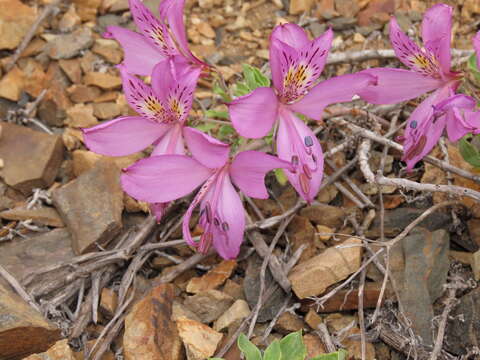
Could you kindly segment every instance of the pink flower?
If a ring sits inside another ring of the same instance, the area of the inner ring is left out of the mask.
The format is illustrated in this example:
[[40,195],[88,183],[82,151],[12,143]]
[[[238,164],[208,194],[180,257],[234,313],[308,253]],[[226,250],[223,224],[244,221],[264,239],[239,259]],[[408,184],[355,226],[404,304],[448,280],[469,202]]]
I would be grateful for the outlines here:
[[273,31],[270,40],[270,63],[274,88],[259,87],[251,93],[236,99],[229,104],[230,117],[235,128],[241,135],[250,138],[258,138],[265,137],[278,119],[277,151],[280,158],[292,162],[294,168],[286,173],[289,180],[303,198],[311,203],[319,190],[323,174],[323,155],[321,147],[314,133],[293,112],[298,112],[320,121],[324,107],[334,103],[351,101],[353,96],[361,89],[373,82],[375,78],[367,74],[349,74],[316,83],[324,67],[334,34],[329,30],[321,36],[310,41],[302,28],[294,24],[278,25]]
[[159,11],[160,17],[156,18],[148,8],[139,0],[129,0],[129,5],[133,18],[140,33],[134,32],[124,28],[116,26],[109,26],[104,36],[108,38],[113,38],[120,42],[125,52],[124,59],[124,63],[129,73],[141,75],[149,76],[157,63],[172,56],[182,56],[191,64],[201,67],[208,67],[209,65],[203,62],[193,55],[189,49],[183,18],[183,11],[186,0],[163,0],[159,6]]
[[[206,252],[212,244],[223,258],[230,259],[237,257],[242,242],[245,226],[244,208],[237,192],[233,187],[232,182],[247,195],[256,198],[269,198],[264,183],[264,177],[267,172],[275,168],[291,168],[290,164],[273,156],[258,151],[247,151],[239,153],[233,160],[229,161],[230,147],[195,129],[190,129],[184,134],[193,158],[183,155],[169,155],[155,156],[141,160],[124,170],[121,181],[124,190],[136,199],[153,203],[160,202],[168,202],[183,197],[202,185],[183,218],[183,234],[187,243],[198,248],[202,252]],[[199,223],[204,231],[198,243],[193,240],[189,228],[189,224],[193,211],[200,205],[200,216]]]
[[363,71],[377,77],[377,84],[367,88],[359,94],[363,98],[370,103],[379,104],[391,104],[415,98],[428,92],[433,91],[415,110],[410,116],[405,133],[405,139],[403,160],[407,162],[407,169],[412,169],[415,164],[432,150],[442,133],[446,123],[445,114],[438,116],[433,116],[433,106],[453,95],[459,84],[459,74],[451,71],[450,47],[452,20],[452,8],[444,4],[438,4],[429,9],[424,16],[421,29],[424,45],[422,49],[402,32],[395,18],[390,19],[390,36],[391,42],[398,59],[410,69],[382,68],[374,68]]
[[[181,58],[177,57],[170,61],[163,60],[155,66],[152,76],[152,87],[148,86],[136,77],[129,74],[124,65],[119,65],[126,97],[129,104],[141,116],[127,116],[118,118],[87,129],[83,129],[85,145],[92,151],[106,156],[124,156],[140,151],[153,144],[154,148],[152,156],[164,154],[185,154],[183,137],[187,128],[185,122],[191,109],[193,98],[193,93],[200,72],[200,68],[192,68]],[[152,204],[151,208],[158,221],[162,217],[167,204]]]

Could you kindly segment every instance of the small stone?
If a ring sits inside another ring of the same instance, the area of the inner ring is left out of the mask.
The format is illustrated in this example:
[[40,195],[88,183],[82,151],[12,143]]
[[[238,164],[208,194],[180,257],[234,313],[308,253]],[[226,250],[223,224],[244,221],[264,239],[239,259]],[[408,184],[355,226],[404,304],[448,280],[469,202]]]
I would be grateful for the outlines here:
[[304,261],[316,255],[317,251],[315,239],[316,235],[315,236],[316,231],[314,226],[311,223],[306,217],[296,215],[291,221],[288,226],[287,229],[289,237],[292,247],[292,251],[296,252],[295,251],[302,246],[306,246],[303,252],[299,261]]
[[21,359],[31,354],[45,351],[61,337],[60,330],[45,320],[43,316],[29,305],[12,290],[0,284],[0,354],[3,359]]
[[334,229],[331,228],[323,225],[317,225],[316,229],[317,231],[318,237],[320,241],[325,242],[329,241],[331,239],[333,232],[334,234]]
[[98,124],[98,120],[96,118],[93,114],[93,106],[89,104],[85,105],[86,104],[75,104],[74,106],[67,110],[67,119],[66,124],[71,127],[78,128],[84,128],[93,126]]
[[353,41],[356,43],[363,43],[365,42],[365,38],[362,34],[358,33],[355,33],[353,37]]
[[118,297],[117,295],[112,289],[108,288],[103,288],[101,293],[100,302],[100,309],[104,311],[108,316],[112,317],[115,313],[118,303]]
[[80,147],[82,143],[83,139],[83,134],[81,130],[77,129],[70,128],[66,128],[63,133],[62,136],[62,140],[65,146],[68,150],[72,151]]
[[72,83],[77,84],[75,83],[80,83],[82,74],[78,59],[71,59],[67,60],[62,58],[59,62],[60,67],[65,73],[68,77]]
[[316,311],[312,308],[311,307],[305,316],[305,321],[312,329],[317,330],[319,325],[323,322],[322,318],[320,317]]
[[84,83],[87,85],[94,85],[99,87],[105,90],[110,90],[121,87],[122,82],[120,76],[112,75],[107,73],[95,72],[88,72],[84,77]]
[[38,354],[31,355],[23,359],[25,360],[77,360],[74,353],[68,344],[68,339],[64,339],[55,343],[54,345],[45,352]]
[[234,281],[227,279],[224,286],[223,287],[222,292],[223,292],[231,296],[232,298],[237,299],[245,299],[244,293],[243,291],[243,287]]
[[323,225],[328,227],[337,229],[341,228],[346,218],[346,214],[344,210],[338,207],[331,206],[323,204],[314,204],[316,205],[307,206],[301,210],[300,215],[305,217],[317,225]]
[[0,97],[13,101],[18,101],[19,99],[25,83],[25,75],[22,70],[20,70],[16,65],[0,80]]
[[206,274],[201,277],[193,278],[190,280],[187,286],[187,292],[196,294],[202,292],[220,287],[231,275],[237,264],[235,260],[223,260],[220,264],[216,266]]
[[71,4],[68,9],[61,18],[59,22],[59,30],[62,32],[67,32],[71,31],[75,28],[81,23],[81,19],[76,12],[74,4]]
[[38,62],[30,58],[26,60],[26,64],[22,65],[22,70],[24,75],[23,90],[36,99],[46,87],[46,74],[43,69],[43,66]]
[[2,0],[0,3],[0,49],[14,50],[21,42],[30,29],[37,17],[37,13],[36,8],[34,8],[27,6],[18,0]]
[[99,119],[104,120],[110,120],[120,115],[121,113],[121,106],[116,103],[112,102],[104,102],[102,103],[97,103],[93,104],[93,112],[95,116]]
[[172,319],[173,321],[177,321],[179,319],[188,319],[193,320],[199,322],[201,322],[200,318],[192,311],[184,305],[178,301],[174,301],[172,309]]
[[187,319],[179,319],[177,322],[177,327],[180,338],[181,338],[186,349],[188,360],[203,360],[213,356],[217,347],[223,336],[222,334],[201,323]]
[[197,25],[197,29],[200,34],[210,39],[214,39],[216,35],[214,29],[206,22],[202,22]]
[[217,331],[221,331],[228,328],[233,324],[240,320],[242,320],[250,315],[250,310],[249,306],[247,302],[243,300],[236,300],[231,307],[216,320],[213,328]]
[[360,8],[357,1],[355,0],[354,1],[350,0],[335,0],[335,7],[336,11],[341,15],[339,16],[348,17],[353,17],[357,14],[360,9]]
[[327,249],[322,253],[294,267],[289,275],[289,279],[292,284],[292,288],[296,295],[301,299],[311,296],[316,296],[321,294],[330,286],[342,280],[355,271],[360,267],[362,250],[360,240],[355,238],[349,238],[336,247],[332,247]]
[[292,0],[290,1],[289,14],[292,15],[297,15],[310,11],[315,1],[311,0]]
[[80,54],[81,51],[88,48],[92,46],[93,42],[92,32],[89,28],[85,27],[81,27],[70,34],[60,35],[56,36],[53,40],[48,42],[48,54],[51,58],[56,60],[61,59],[67,59],[72,58]]
[[174,286],[171,284],[163,284],[154,288],[142,299],[135,304],[125,320],[125,330],[123,338],[123,343],[125,360],[180,360],[183,358],[181,343],[175,322],[172,319],[172,305],[174,297]]
[[92,102],[100,96],[101,90],[97,87],[93,86],[89,86],[81,84],[74,84],[67,89],[70,99],[75,103],[85,103]]
[[23,126],[7,123],[0,122],[2,129],[2,141],[0,141],[0,158],[4,160],[4,166],[0,171],[0,175],[8,185],[25,194],[30,194],[34,188],[44,188],[52,185],[59,168],[63,159],[63,147],[62,142],[59,136],[47,134],[43,132],[32,130]]
[[480,246],[480,219],[472,219],[467,221],[467,225],[470,236],[473,242],[479,246]]
[[327,204],[337,197],[338,193],[338,189],[332,184],[325,187],[322,187],[318,195],[317,196],[317,201],[324,204]]
[[305,325],[303,321],[299,316],[295,315],[290,312],[286,311],[281,314],[273,328],[281,334],[286,335],[292,332],[301,331],[305,332]]
[[307,359],[312,359],[320,355],[325,354],[327,353],[325,348],[322,342],[319,338],[319,337],[313,334],[305,334],[303,337],[303,341],[307,349]]
[[96,39],[93,47],[92,52],[101,56],[105,59],[112,64],[118,64],[122,61],[123,57],[123,52],[121,48],[117,42],[113,40],[107,39]]
[[31,219],[35,224],[56,227],[63,227],[65,226],[58,213],[54,208],[44,206],[40,206],[40,207],[29,209],[25,207],[20,207],[5,211],[0,212],[0,218],[10,220],[18,221],[22,221]]
[[184,305],[196,314],[200,319],[202,323],[208,324],[216,320],[232,305],[234,301],[232,297],[218,290],[208,290],[208,291],[197,294],[193,296],[189,296],[184,300]]
[[72,0],[76,7],[77,11],[77,12],[80,17],[82,21],[86,21],[95,20],[97,12],[102,2],[102,0]]
[[198,3],[200,7],[200,8],[205,9],[209,9],[213,8],[214,4],[214,1],[212,0],[199,0]]
[[84,173],[76,179],[54,191],[52,196],[53,202],[72,235],[72,247],[77,254],[81,254],[95,250],[97,245],[104,246],[118,234],[122,227],[123,193],[119,183],[120,171],[112,160],[102,160],[91,170]]
[[119,170],[127,167],[131,165],[142,157],[142,153],[138,153],[126,156],[118,157],[109,157],[94,153],[94,152],[83,150],[75,150],[72,155],[73,155],[73,171],[75,176],[77,177],[84,173],[89,171],[94,168],[99,161],[103,159],[109,159],[114,162],[117,166]]

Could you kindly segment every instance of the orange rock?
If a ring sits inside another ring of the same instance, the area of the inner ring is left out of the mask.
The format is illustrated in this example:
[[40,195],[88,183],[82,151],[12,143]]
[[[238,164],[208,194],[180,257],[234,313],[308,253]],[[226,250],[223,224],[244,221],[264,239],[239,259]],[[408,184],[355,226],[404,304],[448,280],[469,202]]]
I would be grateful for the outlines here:
[[88,72],[84,77],[84,83],[87,85],[94,85],[106,90],[111,90],[119,87],[122,83],[120,76],[112,75],[107,73],[95,72]]
[[57,343],[45,352],[43,353],[31,355],[23,360],[77,360],[72,350],[68,344],[68,339],[66,339],[57,342]]
[[185,346],[187,353],[188,360],[203,360],[213,356],[218,345],[222,338],[222,334],[203,324],[196,321],[182,318],[177,320],[177,326],[179,334]]
[[218,265],[212,269],[206,274],[201,277],[193,278],[190,280],[187,286],[187,292],[196,294],[201,292],[206,291],[220,287],[231,275],[237,264],[235,260],[225,260]]
[[0,49],[13,49],[17,47],[23,39],[26,34],[29,30],[36,19],[37,15],[36,9],[28,6],[17,0],[0,0]]
[[20,70],[16,65],[0,80],[0,96],[9,100],[16,101],[20,100],[21,91],[23,90],[25,82],[25,75],[22,70]]

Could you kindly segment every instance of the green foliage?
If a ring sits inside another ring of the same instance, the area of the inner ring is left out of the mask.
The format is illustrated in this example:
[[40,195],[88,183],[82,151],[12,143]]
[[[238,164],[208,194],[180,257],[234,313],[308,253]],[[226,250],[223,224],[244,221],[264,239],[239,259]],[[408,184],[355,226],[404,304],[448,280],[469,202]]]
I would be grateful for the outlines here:
[[287,184],[288,180],[283,169],[279,168],[277,169],[275,169],[274,172],[276,178],[278,182],[281,186],[285,186]]
[[480,85],[480,69],[478,69],[477,64],[477,58],[476,54],[472,54],[468,60],[468,66],[467,64],[468,69],[473,76],[473,78],[477,84],[478,85]]
[[480,168],[480,153],[477,147],[474,146],[469,140],[473,138],[472,135],[466,135],[466,136],[462,138],[459,142],[459,149],[461,154],[465,161],[476,168]]
[[238,347],[242,352],[245,356],[246,360],[262,360],[262,356],[261,352],[254,344],[249,341],[247,337],[243,334],[241,334],[238,339],[237,343]]
[[237,82],[234,87],[234,95],[238,97],[238,96],[242,96],[247,94],[259,87],[270,87],[270,80],[262,73],[260,69],[247,64],[243,64],[243,75],[244,81]]
[[[300,331],[289,334],[280,340],[274,340],[263,353],[252,343],[248,339],[244,334],[240,335],[237,342],[238,347],[244,355],[246,360],[305,360],[307,355],[307,350],[305,345],[304,345],[301,331]],[[334,353],[320,355],[309,360],[347,360],[347,351],[342,349]],[[224,360],[217,358],[211,358],[208,360]]]
[[205,111],[205,116],[211,118],[215,118],[228,120],[229,119],[229,115],[228,111],[206,110],[208,111]]
[[224,102],[229,102],[232,100],[228,93],[217,83],[219,82],[215,82],[212,89],[213,93],[214,93],[220,96]]

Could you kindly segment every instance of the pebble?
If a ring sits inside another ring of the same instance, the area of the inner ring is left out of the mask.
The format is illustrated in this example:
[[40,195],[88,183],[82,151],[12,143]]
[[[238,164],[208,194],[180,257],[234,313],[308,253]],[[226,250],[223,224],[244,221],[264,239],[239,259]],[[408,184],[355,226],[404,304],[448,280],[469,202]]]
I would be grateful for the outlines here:
[[0,81],[0,97],[13,101],[19,101],[25,82],[25,75],[23,71],[16,66],[14,66]]
[[187,297],[184,302],[184,305],[197,315],[200,319],[202,323],[208,324],[216,320],[233,304],[234,300],[232,297],[218,290],[208,290],[208,291],[199,293],[195,295]]
[[24,207],[20,207],[14,208],[10,210],[0,212],[0,218],[8,220],[19,221],[32,220],[34,224],[42,226],[61,227],[65,226],[58,213],[54,208],[45,206],[41,206],[30,209]]
[[121,86],[122,82],[120,77],[116,75],[112,75],[107,73],[95,72],[88,72],[84,77],[84,83],[87,85],[94,85],[99,87],[105,90],[112,90]]
[[194,277],[188,282],[186,290],[190,293],[194,293],[194,294],[218,288],[229,278],[236,267],[238,263],[234,260],[224,260],[219,264],[212,269],[207,273],[201,277]]
[[27,6],[18,0],[2,0],[0,3],[0,49],[4,49],[13,50],[19,45],[37,18],[37,12],[36,8]]
[[81,104],[76,104],[67,110],[67,117],[66,124],[71,127],[78,128],[85,128],[93,126],[98,124],[98,120],[93,114],[94,110],[92,104],[83,104],[79,103]]
[[182,340],[186,350],[188,360],[204,360],[214,355],[215,351],[223,336],[222,334],[203,324],[190,319],[180,319],[176,321],[179,335]]
[[230,308],[225,311],[215,322],[213,328],[217,331],[222,331],[228,328],[232,325],[240,320],[242,320],[250,315],[250,309],[248,303],[244,300],[236,300]]
[[68,344],[68,339],[64,339],[55,343],[54,345],[45,352],[38,354],[31,355],[23,359],[25,360],[75,360],[77,359],[74,353]]
[[49,41],[47,46],[48,48],[48,55],[53,59],[69,59],[79,55],[82,50],[89,48],[93,45],[94,40],[93,39],[92,32],[89,28],[85,27],[81,27],[69,34],[61,35],[56,36],[53,40]]

